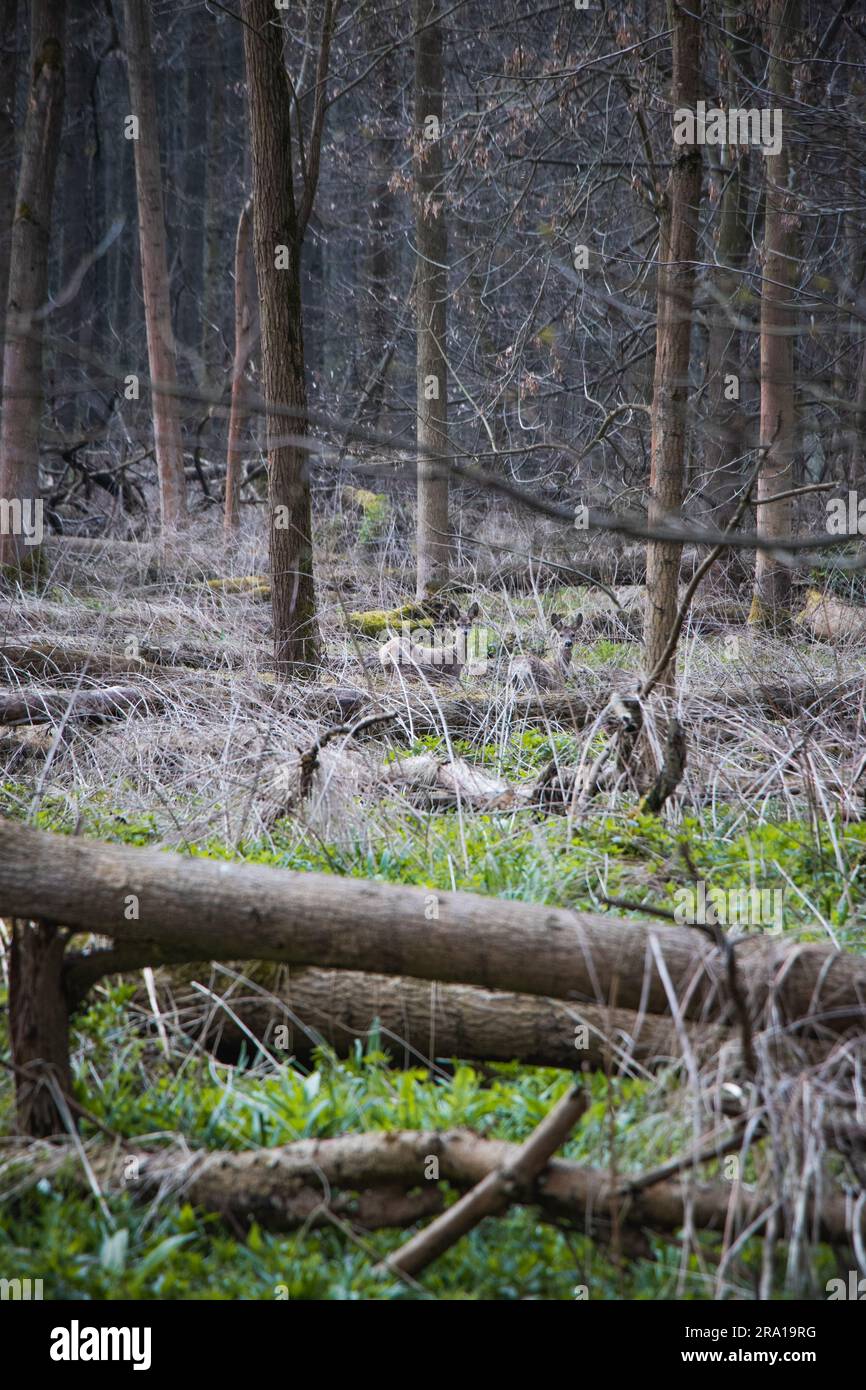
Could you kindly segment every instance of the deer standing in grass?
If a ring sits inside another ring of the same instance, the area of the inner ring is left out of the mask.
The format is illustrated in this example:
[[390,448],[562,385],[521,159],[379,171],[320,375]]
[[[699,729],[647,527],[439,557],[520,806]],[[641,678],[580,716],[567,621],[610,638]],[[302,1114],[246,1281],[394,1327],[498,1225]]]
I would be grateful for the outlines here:
[[403,634],[392,637],[378,649],[378,660],[385,671],[436,679],[458,679],[468,659],[468,639],[470,631],[481,610],[475,601],[464,614],[454,604],[450,604],[443,610],[442,617],[454,622],[455,636],[449,644],[423,646],[416,642],[413,635]]
[[583,615],[579,614],[568,622],[563,614],[555,613],[550,620],[554,653],[552,660],[544,660],[532,654],[522,654],[512,661],[508,676],[508,684],[523,690],[553,690],[563,686],[570,671],[576,636],[583,623]]

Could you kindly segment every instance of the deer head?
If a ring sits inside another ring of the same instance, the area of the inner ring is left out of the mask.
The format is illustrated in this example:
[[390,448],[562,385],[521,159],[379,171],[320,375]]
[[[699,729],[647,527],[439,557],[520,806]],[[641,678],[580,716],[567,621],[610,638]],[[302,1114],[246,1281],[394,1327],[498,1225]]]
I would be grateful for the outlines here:
[[559,661],[563,667],[567,667],[571,662],[576,636],[583,624],[583,614],[581,613],[569,620],[561,613],[554,613],[550,618],[551,627],[556,635],[555,644]]

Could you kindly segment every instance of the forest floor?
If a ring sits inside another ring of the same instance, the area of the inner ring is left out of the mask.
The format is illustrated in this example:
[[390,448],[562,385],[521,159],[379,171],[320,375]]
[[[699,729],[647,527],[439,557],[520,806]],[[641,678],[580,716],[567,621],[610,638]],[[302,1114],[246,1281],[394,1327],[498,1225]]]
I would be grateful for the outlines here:
[[[564,814],[467,806],[422,812],[398,785],[383,784],[382,768],[408,755],[462,760],[517,788],[530,782],[553,756],[568,766],[595,756],[607,736],[596,720],[583,728],[520,718],[503,679],[513,650],[544,652],[551,612],[583,613],[588,640],[575,648],[567,690],[600,712],[612,690],[630,691],[639,670],[639,644],[593,634],[591,619],[615,611],[610,595],[591,587],[548,587],[525,566],[519,582],[463,559],[457,573],[462,597],[479,601],[488,652],[484,674],[415,691],[363,664],[378,646],[348,619],[349,611],[390,609],[412,597],[404,543],[391,534],[365,542],[356,519],[319,517],[317,573],[325,666],[319,681],[277,685],[273,672],[268,605],[259,586],[216,588],[207,581],[262,574],[267,560],[252,540],[225,563],[219,532],[198,524],[181,562],[162,565],[148,546],[124,545],[98,556],[48,550],[47,563],[17,591],[7,586],[2,643],[36,651],[30,671],[6,669],[4,681],[45,691],[121,682],[141,689],[148,704],[119,722],[21,725],[0,730],[0,813],[61,831],[216,856],[600,911],[609,897],[668,910],[695,868],[717,888],[761,887],[781,894],[781,930],[859,950],[866,948],[864,776],[866,668],[860,648],[754,634],[744,625],[748,597],[719,583],[695,603],[680,644],[678,713],[686,731],[689,763],[677,794],[660,817],[643,814],[626,787],[607,788]],[[30,1182],[0,1225],[0,1254],[29,1249],[28,1269],[52,1297],[268,1297],[282,1284],[293,1298],[567,1298],[587,1283],[596,1297],[754,1297],[760,1258],[747,1242],[733,1263],[719,1266],[713,1240],[697,1241],[687,1258],[671,1243],[632,1263],[522,1209],[479,1229],[441,1260],[416,1293],[372,1273],[377,1258],[403,1238],[399,1232],[360,1235],[346,1226],[275,1237],[260,1230],[233,1236],[179,1204],[142,1208],[124,1197],[93,1201],[47,1179],[39,1193]],[[171,1006],[171,981],[158,978],[161,1006],[133,980],[103,984],[75,1020],[73,1064],[78,1098],[105,1125],[126,1136],[171,1132],[192,1146],[240,1148],[363,1129],[467,1125],[488,1136],[523,1139],[570,1082],[567,1073],[510,1064],[470,1066],[425,1048],[426,1065],[394,1072],[375,1032],[340,1059],[327,1047],[287,1061],[254,1037],[231,1059],[206,1052]],[[627,1173],[663,1161],[692,1127],[697,1098],[681,1088],[681,1062],[659,1071],[592,1076],[592,1105],[564,1153]],[[303,805],[285,796],[299,757],[336,718],[322,714],[326,691],[352,687],[402,717],[356,744],[341,738]],[[240,980],[267,990],[278,967],[201,970],[202,1011],[230,1007]],[[459,692],[480,710],[473,735],[435,728],[435,711]],[[10,1138],[0,1150],[0,1198],[18,1189],[17,1146]],[[814,1291],[836,1272],[830,1252],[818,1250],[807,1277]],[[12,1086],[0,1075],[0,1134],[11,1130]],[[64,652],[85,648],[94,658],[85,673],[62,670]],[[405,711],[414,701],[433,714],[427,732],[416,732]],[[637,609],[639,586],[613,585],[624,612]]]

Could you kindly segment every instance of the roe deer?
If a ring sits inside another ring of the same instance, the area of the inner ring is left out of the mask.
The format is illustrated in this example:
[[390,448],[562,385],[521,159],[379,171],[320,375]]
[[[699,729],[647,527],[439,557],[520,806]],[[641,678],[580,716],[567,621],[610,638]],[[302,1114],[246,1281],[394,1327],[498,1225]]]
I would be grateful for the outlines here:
[[583,615],[579,614],[568,623],[561,613],[555,613],[550,620],[553,636],[554,660],[543,660],[533,654],[524,654],[514,659],[509,670],[508,683],[522,690],[552,690],[563,686],[569,671],[576,635],[583,623]]
[[449,678],[458,679],[468,659],[468,635],[481,610],[475,601],[464,614],[452,602],[442,612],[442,618],[453,621],[455,628],[455,636],[451,643],[437,646],[421,646],[410,633],[393,636],[378,649],[378,660],[384,670],[392,672],[396,670],[408,675],[421,675],[432,679]]

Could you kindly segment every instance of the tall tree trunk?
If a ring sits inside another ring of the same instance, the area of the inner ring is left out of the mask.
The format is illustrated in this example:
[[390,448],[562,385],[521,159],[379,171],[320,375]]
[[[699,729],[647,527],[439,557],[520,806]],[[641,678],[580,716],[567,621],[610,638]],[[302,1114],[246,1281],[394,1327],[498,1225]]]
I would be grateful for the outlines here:
[[161,178],[158,122],[153,74],[150,0],[124,0],[125,40],[132,116],[139,118],[139,137],[134,142],[141,269],[148,347],[155,448],[159,480],[161,519],[163,528],[168,532],[182,524],[187,514],[182,440],[178,404],[175,347],[172,329],[164,211]]
[[[697,145],[674,146],[672,168],[661,221],[658,258],[657,331],[652,413],[649,524],[656,527],[681,507],[683,496],[687,397],[697,230],[702,171],[701,151]],[[662,658],[671,633],[677,607],[678,580],[682,545],[677,543],[651,541],[647,546],[647,603],[644,654],[645,672],[651,673]],[[669,26],[673,32],[672,107],[694,109],[699,96],[701,56],[700,33],[700,0],[685,10],[674,0],[669,0]],[[671,659],[661,681],[672,688],[676,669]]]
[[365,22],[365,39],[369,50],[387,49],[376,74],[376,84],[370,96],[378,108],[370,117],[371,125],[367,182],[368,206],[366,241],[362,257],[362,275],[359,311],[362,360],[361,384],[364,394],[358,415],[374,433],[378,428],[387,374],[394,348],[389,349],[389,330],[393,323],[394,286],[396,266],[395,241],[396,198],[390,187],[390,179],[396,158],[394,131],[398,122],[395,98],[397,79],[393,52],[387,51],[390,40],[388,13],[372,7]]
[[[92,253],[95,239],[94,174],[94,136],[90,95],[97,71],[93,44],[103,22],[104,10],[100,0],[80,0],[79,9],[70,13],[66,37],[67,59],[66,117],[58,170],[57,221],[59,240],[54,260],[59,262],[59,286],[62,294],[73,286],[84,258]],[[52,315],[52,339],[75,344],[72,352],[49,351],[46,377],[52,368],[58,380],[58,388],[53,415],[66,430],[73,430],[87,411],[88,396],[79,388],[87,382],[86,354],[92,349],[92,326],[95,309],[93,267],[89,268],[68,304]]]
[[0,7],[0,401],[2,401],[3,369],[3,357],[5,341],[5,310],[8,292],[15,186],[16,148],[15,137],[15,99],[17,87],[17,0],[2,0]]
[[390,139],[379,133],[372,142],[369,177],[369,212],[366,250],[362,262],[362,294],[360,306],[360,334],[365,352],[362,384],[367,391],[361,415],[370,430],[377,430],[382,405],[389,358],[386,348],[390,318],[388,303],[393,284],[394,260],[392,241],[395,201],[388,184],[391,162],[389,155]]
[[446,355],[447,241],[443,180],[443,42],[440,0],[413,0],[413,23],[415,30],[415,94],[414,161],[415,231],[417,253],[416,298],[417,332],[417,597],[426,598],[447,582],[450,565],[448,444],[447,407],[448,379]]
[[[841,280],[837,292],[838,317],[837,324],[837,340],[831,390],[837,401],[856,401],[859,377],[862,325],[858,309],[866,273],[866,252],[862,237],[862,220],[858,212],[861,181],[861,161],[854,152],[850,116],[840,129],[843,149],[845,200],[847,207],[842,219],[843,253]],[[860,474],[855,419],[842,408],[829,443],[829,456],[836,479],[856,490]],[[847,95],[845,104],[853,112],[855,99]]]
[[278,674],[306,674],[316,661],[317,647],[312,551],[312,523],[308,455],[298,442],[308,431],[300,275],[301,226],[293,189],[293,143],[291,98],[282,56],[282,35],[271,0],[244,0],[243,11],[252,165],[254,244],[260,303],[262,346],[262,375],[267,408],[269,491],[269,529],[275,657]]
[[[113,9],[106,13],[107,28],[106,53],[99,67],[99,75],[95,91],[94,134],[94,225],[100,229],[106,228],[118,217],[126,217],[127,209],[122,193],[123,168],[133,163],[121,157],[127,152],[127,141],[103,139],[103,131],[123,130],[123,121],[128,112],[125,76],[118,71],[123,62],[119,33]],[[127,340],[126,326],[115,311],[112,291],[115,283],[117,265],[123,263],[127,267],[122,281],[128,286],[131,277],[129,272],[135,241],[136,218],[134,214],[126,225],[126,235],[117,238],[104,255],[98,258],[93,268],[95,321],[93,340],[96,350],[104,352],[107,344]],[[132,205],[134,210],[134,187]]]
[[186,359],[189,373],[195,378],[202,376],[199,354],[202,332],[204,249],[204,212],[207,165],[207,110],[208,90],[212,81],[219,85],[219,76],[210,77],[207,67],[207,36],[202,34],[203,24],[215,28],[215,20],[192,9],[187,16],[187,39],[185,44],[186,82],[182,105],[182,120],[179,124],[179,163],[181,171],[180,188],[183,196],[178,198],[178,238],[180,258],[180,282],[178,298],[177,332],[181,353]]
[[206,122],[207,145],[203,221],[203,301],[201,315],[201,353],[208,385],[213,390],[215,379],[221,378],[226,364],[224,353],[223,320],[220,310],[222,290],[228,270],[227,258],[223,253],[223,237],[227,227],[224,204],[226,190],[225,151],[227,134],[225,92],[230,77],[223,38],[222,16],[215,12],[208,21],[206,73],[208,100]]
[[[60,142],[65,82],[64,65],[65,0],[31,0],[31,80],[23,138],[11,244],[4,353],[4,394],[0,439],[0,498],[29,509],[39,497],[38,439],[43,399],[42,366],[42,328],[34,315],[47,300],[49,248],[53,197]],[[0,563],[17,563],[24,551],[24,536],[0,529]]]
[[245,415],[243,407],[244,377],[257,332],[257,318],[254,307],[256,296],[250,242],[252,215],[252,200],[248,198],[241,211],[237,226],[235,257],[235,325],[234,354],[228,439],[225,496],[224,527],[227,539],[237,530],[239,523],[239,503],[241,479],[241,440]]
[[[716,267],[712,273],[714,296],[710,309],[707,348],[707,420],[704,459],[707,494],[714,504],[713,521],[718,527],[728,524],[744,477],[743,463],[737,463],[748,447],[744,425],[742,335],[732,322],[743,277],[739,273],[746,264],[751,243],[748,219],[750,156],[749,147],[739,149],[724,146],[720,149],[715,181],[718,191],[718,223],[715,247]],[[739,15],[726,6],[722,17],[725,30],[719,64],[722,77],[719,85],[728,107],[738,107],[740,97],[740,73],[749,70],[751,47],[737,26]],[[737,378],[740,388],[733,396],[726,383],[732,376]]]
[[[758,490],[758,531],[768,542],[791,535],[792,499],[771,500],[791,488],[794,420],[794,328],[796,324],[795,295],[798,237],[790,190],[790,136],[785,128],[779,152],[766,157],[765,220],[760,341],[760,442],[764,455]],[[791,571],[772,554],[761,549],[757,554],[754,592],[750,622],[774,628],[784,628],[791,614]],[[790,56],[790,44],[797,21],[796,0],[771,0],[768,20],[769,84],[773,107],[784,108],[784,123],[789,119],[790,73],[785,58]]]

